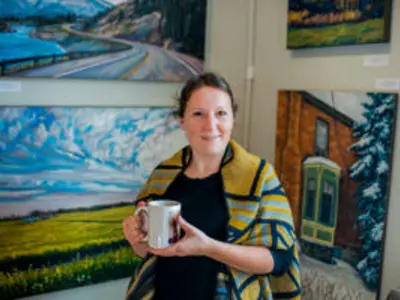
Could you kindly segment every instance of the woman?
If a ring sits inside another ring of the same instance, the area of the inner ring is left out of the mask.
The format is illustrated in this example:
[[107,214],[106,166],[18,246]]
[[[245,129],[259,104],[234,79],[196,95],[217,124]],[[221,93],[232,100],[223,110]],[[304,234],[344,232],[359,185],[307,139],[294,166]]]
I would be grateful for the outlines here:
[[140,206],[146,202],[163,198],[180,201],[182,205],[181,215],[177,220],[184,232],[183,238],[175,244],[164,249],[149,249],[147,244],[140,242],[143,237],[141,217],[130,217],[123,221],[124,233],[136,254],[145,258],[131,280],[127,294],[127,299],[280,299],[300,299],[300,277],[298,259],[298,251],[290,206],[272,167],[268,162],[247,152],[231,139],[236,107],[230,87],[222,77],[212,73],[205,73],[187,82],[180,95],[178,112],[181,128],[185,131],[189,145],[156,167],[136,199]]

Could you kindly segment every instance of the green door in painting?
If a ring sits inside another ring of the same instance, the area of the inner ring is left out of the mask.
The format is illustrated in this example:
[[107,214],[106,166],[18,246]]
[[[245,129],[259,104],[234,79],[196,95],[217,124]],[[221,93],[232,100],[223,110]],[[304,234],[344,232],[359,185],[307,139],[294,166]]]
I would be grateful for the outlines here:
[[331,160],[323,157],[309,157],[303,163],[303,172],[304,176],[302,210],[301,238],[306,241],[311,243],[328,246],[333,246],[336,226],[337,222],[338,200],[339,184],[341,171],[339,166]]

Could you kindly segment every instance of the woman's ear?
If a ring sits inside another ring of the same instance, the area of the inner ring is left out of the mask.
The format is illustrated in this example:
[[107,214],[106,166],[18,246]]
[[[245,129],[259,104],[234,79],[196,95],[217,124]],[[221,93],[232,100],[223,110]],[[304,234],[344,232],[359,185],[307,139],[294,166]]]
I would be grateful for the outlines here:
[[179,118],[179,123],[182,130],[185,130],[184,122],[184,118],[182,117]]

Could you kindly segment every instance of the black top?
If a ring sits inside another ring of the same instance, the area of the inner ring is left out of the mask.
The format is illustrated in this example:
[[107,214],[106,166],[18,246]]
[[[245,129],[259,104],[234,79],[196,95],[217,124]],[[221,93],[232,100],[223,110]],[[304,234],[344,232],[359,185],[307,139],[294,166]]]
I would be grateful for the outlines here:
[[[206,178],[200,179],[193,179],[186,176],[183,173],[179,174],[169,187],[163,197],[164,198],[174,200],[181,202],[182,207],[181,212],[182,217],[191,224],[201,230],[211,238],[222,241],[226,241],[227,227],[229,216],[223,194],[222,176],[219,172]],[[217,273],[222,264],[209,258],[197,256],[195,257],[158,257],[156,268],[155,289],[155,299],[172,299],[176,300],[183,299],[200,299],[202,300],[213,299],[216,291]],[[183,229],[181,234],[184,235]]]
[[[222,241],[226,240],[229,215],[223,193],[222,175],[219,172],[203,179],[192,179],[180,173],[171,184],[162,198],[180,201],[182,206],[181,213],[182,217],[191,224],[201,230],[211,238]],[[158,300],[163,299],[167,300],[171,299],[178,300],[183,299],[200,300],[214,299],[214,295],[216,290],[217,274],[218,270],[224,266],[222,264],[209,258],[196,256],[197,257],[159,257],[156,264],[155,295],[154,299]],[[282,250],[270,250],[274,263],[273,275],[281,275],[287,271],[293,258],[293,247],[286,251]],[[185,234],[182,229],[182,236]]]

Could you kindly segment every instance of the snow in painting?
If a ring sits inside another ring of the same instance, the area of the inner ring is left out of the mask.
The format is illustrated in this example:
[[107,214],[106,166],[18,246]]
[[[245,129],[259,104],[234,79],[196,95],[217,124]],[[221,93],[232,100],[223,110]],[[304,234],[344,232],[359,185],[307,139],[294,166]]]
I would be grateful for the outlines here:
[[357,154],[358,160],[350,167],[350,175],[352,179],[360,183],[356,193],[357,203],[357,207],[360,212],[357,220],[361,230],[361,240],[363,253],[363,257],[356,267],[366,283],[370,288],[376,289],[379,285],[380,269],[382,258],[383,236],[386,206],[388,195],[389,170],[391,153],[393,120],[393,113],[395,105],[395,94],[367,93],[371,101],[362,103],[363,111],[363,118],[355,123],[353,130],[353,136],[360,139],[349,148]]
[[[383,252],[386,209],[388,201],[388,190],[390,179],[391,153],[394,135],[394,116],[397,95],[386,93],[359,93],[337,92],[320,92],[308,92],[330,106],[335,110],[346,115],[354,121],[352,131],[355,142],[348,147],[347,151],[353,151],[357,159],[350,165],[348,172],[351,179],[358,184],[355,194],[357,219],[355,226],[359,227],[360,253],[360,258],[354,267],[357,274],[353,279],[347,281],[354,291],[363,291],[368,299],[374,299],[380,283],[380,276]],[[357,277],[359,275],[367,289],[360,288]],[[345,263],[337,259],[338,264]],[[339,281],[338,277],[335,284],[339,285]],[[331,269],[338,269],[337,265]]]

